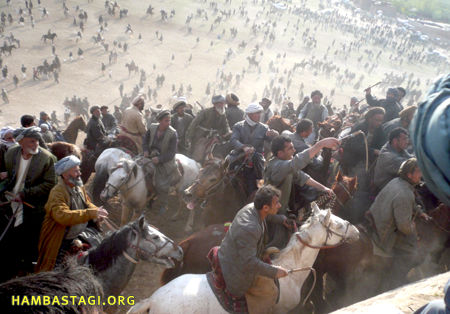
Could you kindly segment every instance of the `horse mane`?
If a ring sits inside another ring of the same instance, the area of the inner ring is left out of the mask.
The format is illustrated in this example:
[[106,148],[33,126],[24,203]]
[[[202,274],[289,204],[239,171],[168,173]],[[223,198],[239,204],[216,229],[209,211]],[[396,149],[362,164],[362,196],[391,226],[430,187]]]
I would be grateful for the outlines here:
[[83,307],[77,305],[76,302],[70,302],[66,305],[60,301],[63,296],[87,297],[88,296],[103,297],[103,289],[101,284],[93,274],[89,267],[83,266],[78,264],[75,258],[70,258],[62,265],[51,271],[38,273],[23,277],[18,277],[0,285],[0,308],[6,313],[16,313],[21,311],[21,307],[13,304],[11,301],[11,296],[21,296],[20,301],[26,296],[31,304],[31,297],[50,296],[52,301],[56,296],[60,302],[52,302],[48,305],[43,305],[42,302],[36,305],[27,306],[27,312],[44,313],[78,313],[83,312],[91,313],[96,308],[87,306]]
[[280,133],[284,131],[284,130],[288,130],[292,132],[294,132],[295,131],[293,126],[291,125],[289,120],[282,117],[278,115],[274,115],[267,121],[267,125],[271,128],[276,130]]
[[81,160],[81,152],[78,146],[75,145],[70,143],[58,141],[58,142],[49,143],[48,146],[50,150],[51,153],[57,157],[57,161],[69,155],[73,155],[77,157]]
[[96,272],[100,272],[105,270],[111,266],[115,261],[123,252],[129,246],[127,241],[128,235],[132,232],[134,223],[131,223],[124,226],[120,229],[113,232],[101,242],[99,246],[88,251],[89,264],[93,267]]

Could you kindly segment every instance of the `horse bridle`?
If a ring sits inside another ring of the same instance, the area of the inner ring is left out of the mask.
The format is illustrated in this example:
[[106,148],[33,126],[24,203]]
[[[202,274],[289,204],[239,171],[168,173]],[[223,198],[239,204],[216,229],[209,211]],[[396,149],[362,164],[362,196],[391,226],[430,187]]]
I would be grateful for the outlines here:
[[158,253],[163,249],[169,244],[174,244],[174,243],[171,239],[167,238],[166,244],[165,242],[159,249],[155,242],[150,239],[149,239],[144,236],[144,240],[150,243],[155,247],[156,251],[152,253],[150,253],[144,250],[140,247],[140,244],[142,237],[140,232],[134,228],[133,227],[133,232],[137,235],[137,240],[136,245],[132,244],[129,245],[129,247],[135,250],[136,254],[136,259],[133,258],[124,251],[123,250],[123,255],[129,260],[133,263],[136,264],[142,259],[146,257],[157,257]]
[[[131,174],[134,168],[138,166],[135,164],[131,169],[130,173],[126,174],[128,175],[126,180],[122,183],[122,185],[127,184],[131,177]],[[118,187],[108,182],[106,183],[106,187],[111,187],[114,189],[114,193],[116,193],[118,190],[119,192],[120,187]],[[139,180],[137,180],[137,182],[131,186],[126,189],[125,192],[128,191],[134,187],[142,181],[145,177],[146,176],[142,176],[144,177]],[[114,169],[115,170],[118,168]]]
[[[348,230],[351,224],[347,220],[346,228],[344,234],[341,234],[334,231],[330,228],[331,224],[331,220],[328,225],[329,226],[325,226],[321,221],[322,226],[324,226],[326,230],[327,233],[325,241],[323,245],[319,246],[315,246],[311,245],[302,239],[298,232],[297,237],[301,243],[310,248],[319,249],[328,249],[337,247],[347,242],[348,239],[347,234]],[[340,242],[334,245],[327,245],[327,241],[330,239],[333,234],[340,237],[341,238]]]
[[[344,202],[347,202],[353,198],[353,196],[349,190],[343,183],[342,181],[338,181],[337,183],[346,193],[348,197],[348,199]],[[335,201],[343,208],[345,207],[344,203],[336,196]]]

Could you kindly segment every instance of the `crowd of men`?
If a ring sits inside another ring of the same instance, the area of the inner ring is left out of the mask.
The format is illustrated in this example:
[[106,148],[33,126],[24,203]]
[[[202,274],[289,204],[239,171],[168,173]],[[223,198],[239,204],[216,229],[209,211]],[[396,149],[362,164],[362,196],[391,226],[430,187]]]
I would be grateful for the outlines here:
[[[162,214],[167,210],[169,188],[178,174],[175,156],[176,152],[186,154],[201,163],[205,160],[205,143],[212,133],[229,142],[232,149],[229,156],[230,168],[242,152],[247,156],[244,167],[238,167],[244,173],[246,193],[250,196],[256,192],[255,201],[239,211],[219,251],[219,256],[228,292],[240,298],[257,274],[274,278],[286,276],[287,270],[262,263],[262,247],[275,246],[282,248],[287,244],[288,234],[286,215],[290,212],[289,201],[294,185],[313,188],[316,192],[332,196],[332,191],[305,172],[305,168],[316,160],[316,156],[325,148],[336,150],[342,145],[344,152],[341,163],[346,174],[364,177],[363,169],[367,159],[372,172],[375,200],[369,211],[375,225],[373,239],[376,249],[375,254],[392,259],[398,284],[403,280],[408,270],[417,264],[414,217],[416,212],[426,218],[427,214],[416,206],[414,187],[421,181],[421,173],[416,160],[410,153],[408,128],[414,114],[415,106],[405,108],[399,103],[406,92],[400,88],[390,88],[385,99],[377,100],[371,94],[370,88],[366,92],[367,107],[361,109],[352,98],[349,112],[362,114],[350,131],[364,133],[367,143],[367,157],[363,139],[355,137],[343,142],[335,138],[318,139],[319,123],[327,119],[329,112],[322,102],[322,92],[316,91],[311,92],[311,101],[305,99],[295,111],[292,103],[282,110],[284,116],[298,114],[294,133],[280,134],[265,124],[274,115],[268,98],[247,105],[242,111],[238,96],[234,94],[212,96],[212,107],[201,110],[195,116],[184,98],[177,101],[170,110],[158,110],[156,115],[146,123],[144,96],[138,95],[120,115],[108,113],[108,106],[91,106],[90,111],[91,116],[86,128],[85,147],[99,155],[109,141],[108,130],[114,130],[132,140],[140,153],[155,165],[155,187]],[[24,115],[21,119],[22,127],[18,129],[6,128],[1,129],[0,172],[2,199],[2,214],[0,247],[9,254],[5,261],[8,271],[2,272],[1,282],[17,275],[50,269],[61,263],[76,239],[89,227],[98,229],[99,218],[108,216],[106,210],[92,204],[80,178],[80,160],[74,156],[68,156],[58,161],[46,148],[46,142],[53,142],[52,131],[57,119],[41,111],[37,128],[34,116]],[[270,243],[262,241],[267,231],[271,234]],[[258,189],[257,182],[264,178],[265,187]],[[270,152],[265,149],[265,143],[270,143]],[[271,152],[272,158],[264,160]]]

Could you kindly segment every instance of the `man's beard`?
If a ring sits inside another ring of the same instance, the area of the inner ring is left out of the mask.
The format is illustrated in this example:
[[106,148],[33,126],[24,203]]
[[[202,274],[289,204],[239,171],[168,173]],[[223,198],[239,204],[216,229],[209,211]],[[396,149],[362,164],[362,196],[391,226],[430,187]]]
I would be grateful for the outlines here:
[[32,155],[37,155],[39,152],[39,147],[38,147],[35,149],[27,148],[27,152]]
[[215,107],[216,111],[221,115],[224,115],[225,113],[225,108],[223,107],[217,108],[219,107]]
[[82,185],[83,187],[83,180],[82,182],[81,177],[75,177],[77,178],[70,177],[68,180],[69,182],[75,186],[81,187]]

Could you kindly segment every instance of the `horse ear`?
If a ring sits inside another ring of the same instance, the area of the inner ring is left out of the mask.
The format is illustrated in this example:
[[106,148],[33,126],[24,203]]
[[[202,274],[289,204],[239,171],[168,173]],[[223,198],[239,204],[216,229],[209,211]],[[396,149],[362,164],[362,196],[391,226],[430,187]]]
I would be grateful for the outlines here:
[[335,179],[337,182],[341,182],[343,179],[340,169],[337,174]]
[[208,152],[208,156],[207,154],[206,159],[207,161],[215,159],[214,158],[214,157],[211,151],[209,154]]
[[133,173],[133,174],[136,178],[137,175],[138,167],[136,163],[133,163],[133,169],[132,167]]
[[141,215],[138,219],[138,225],[140,230],[143,230],[145,226],[146,222],[145,217],[142,213]]
[[327,225],[329,224],[331,217],[331,210],[329,209],[327,209],[327,213],[324,220],[324,224]]
[[357,176],[355,176],[355,177],[351,179],[350,184],[350,186],[353,186],[353,189],[356,190],[358,183]]
[[317,202],[312,202],[311,205],[313,211],[313,215],[315,216],[319,215],[320,211],[320,209],[316,203]]

